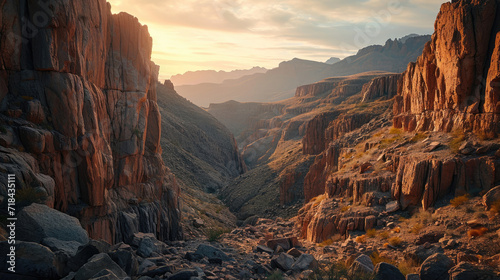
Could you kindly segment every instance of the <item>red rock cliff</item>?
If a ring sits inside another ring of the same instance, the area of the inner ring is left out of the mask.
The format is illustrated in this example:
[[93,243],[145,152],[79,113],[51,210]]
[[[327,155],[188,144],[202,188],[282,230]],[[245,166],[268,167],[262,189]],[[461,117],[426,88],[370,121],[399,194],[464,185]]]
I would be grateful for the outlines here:
[[179,190],[173,177],[161,161],[160,134],[160,116],[156,99],[156,87],[158,68],[151,60],[152,40],[146,26],[142,26],[135,17],[123,13],[112,16],[109,5],[105,0],[43,1],[20,1],[0,0],[0,20],[5,32],[0,32],[0,79],[1,123],[4,129],[0,148],[6,162],[16,162],[4,166],[6,171],[27,176],[18,176],[18,187],[40,187],[47,197],[46,204],[79,217],[92,238],[115,242],[127,239],[135,231],[154,232],[161,240],[180,238],[178,203]]
[[454,129],[463,129],[467,131],[482,132],[500,132],[500,17],[500,0],[463,0],[443,4],[435,22],[435,31],[431,41],[426,45],[422,54],[415,63],[410,63],[403,76],[394,107],[394,126],[410,131],[415,130],[429,130],[450,131]]

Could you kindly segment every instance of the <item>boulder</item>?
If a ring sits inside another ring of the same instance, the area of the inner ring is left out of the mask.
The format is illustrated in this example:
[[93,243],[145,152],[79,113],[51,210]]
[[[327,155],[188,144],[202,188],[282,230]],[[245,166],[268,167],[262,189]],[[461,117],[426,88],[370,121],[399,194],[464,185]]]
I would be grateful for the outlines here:
[[450,280],[496,280],[500,279],[500,275],[492,271],[491,268],[480,266],[465,262],[462,262],[450,269],[448,273],[449,273]]
[[230,261],[231,259],[229,256],[222,251],[221,250],[209,245],[204,244],[200,244],[195,252],[195,254],[200,255],[204,257],[206,257],[210,259],[220,259],[223,261]]
[[405,276],[399,271],[399,269],[392,265],[384,262],[381,262],[376,265],[374,269],[374,280],[385,280],[389,279],[394,280],[405,280]]
[[138,272],[138,263],[137,258],[134,253],[130,250],[129,250],[121,248],[118,249],[108,253],[112,260],[118,264],[127,274],[133,276],[137,274]]
[[78,249],[82,244],[76,241],[63,241],[52,237],[48,237],[43,239],[41,243],[52,251],[55,252],[62,252],[66,254],[67,256],[71,257],[75,256],[78,250]]
[[486,208],[488,210],[496,203],[497,205],[495,206],[500,207],[500,186],[497,186],[490,190],[483,196],[482,201],[483,204]]
[[348,272],[351,277],[359,277],[365,275],[370,275],[374,272],[374,267],[373,263],[370,258],[366,255],[362,254],[356,258],[350,267]]
[[182,270],[175,273],[169,277],[168,276],[168,280],[188,280],[192,278],[190,277],[194,277],[198,276],[198,272],[194,269],[185,269],[187,270]]
[[312,255],[308,254],[301,254],[292,266],[291,269],[294,271],[300,272],[306,270],[314,270],[318,268],[318,263],[316,259]]
[[[60,273],[58,270],[59,264],[56,255],[48,248],[39,244],[31,242],[16,241],[15,262],[15,266],[16,274],[20,277],[17,279],[32,279],[31,277],[38,279],[60,279],[61,277]],[[7,272],[9,258],[7,254],[12,246],[5,241],[0,243],[0,252],[3,252],[0,256],[0,271],[4,271]]]
[[77,280],[84,280],[92,278],[95,275],[106,269],[110,271],[120,279],[123,279],[127,277],[127,274],[121,269],[119,265],[114,262],[106,253],[101,253],[94,256],[76,272],[74,279]]
[[292,256],[285,253],[281,253],[277,256],[273,257],[271,261],[271,265],[273,268],[277,268],[285,272],[291,270],[294,263],[295,262],[293,257]]
[[421,266],[420,271],[420,276],[421,280],[448,280],[449,275],[448,270],[453,266],[453,262],[450,258],[445,255],[440,253],[437,253],[432,255],[425,260]]
[[21,240],[41,243],[44,238],[54,238],[63,241],[74,241],[84,245],[89,242],[88,234],[82,227],[78,219],[53,209],[45,205],[34,203],[22,209],[17,216],[18,220],[17,227],[17,238]]
[[102,270],[93,276],[88,280],[120,280],[120,278],[112,271],[108,269],[104,269]]

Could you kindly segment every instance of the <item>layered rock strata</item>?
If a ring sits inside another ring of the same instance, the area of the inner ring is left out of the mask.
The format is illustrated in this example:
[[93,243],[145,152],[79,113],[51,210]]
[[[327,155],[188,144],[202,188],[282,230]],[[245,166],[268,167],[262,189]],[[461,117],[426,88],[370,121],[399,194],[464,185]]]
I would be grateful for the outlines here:
[[[0,120],[2,127],[2,167],[5,172],[16,174],[18,189],[38,188],[50,206],[78,217],[92,238],[114,242],[121,241],[135,231],[155,233],[161,240],[179,238],[178,188],[172,175],[162,164],[160,142],[160,116],[156,99],[156,83],[159,68],[151,60],[152,40],[146,26],[142,26],[135,17],[123,13],[112,16],[109,5],[105,0],[77,1],[24,1],[0,1],[0,12],[3,30],[0,34],[0,46],[2,57],[0,64]],[[6,185],[1,185],[0,190],[2,196],[6,195]]]

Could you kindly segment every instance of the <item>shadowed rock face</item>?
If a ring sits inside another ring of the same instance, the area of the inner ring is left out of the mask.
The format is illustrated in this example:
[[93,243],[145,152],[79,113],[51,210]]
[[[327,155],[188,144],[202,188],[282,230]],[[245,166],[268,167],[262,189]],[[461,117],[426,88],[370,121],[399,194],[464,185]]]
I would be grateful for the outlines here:
[[415,130],[422,131],[427,130],[444,131],[448,132],[456,128],[477,132],[500,132],[500,89],[499,85],[500,77],[500,1],[453,1],[442,6],[435,23],[435,33],[416,63],[411,63],[404,73],[394,108],[394,123],[396,127],[411,131]]
[[[0,1],[0,19],[7,32],[0,33],[0,92],[1,110],[0,121],[6,133],[2,133],[3,170],[17,175],[18,187],[41,188],[47,197],[46,202],[50,206],[78,217],[91,238],[117,242],[127,235],[130,221],[122,218],[121,212],[128,212],[137,222],[139,231],[155,233],[162,240],[180,237],[178,206],[178,188],[172,174],[162,163],[160,141],[160,116],[156,99],[156,86],[158,67],[151,60],[152,39],[146,26],[142,26],[135,17],[123,13],[113,16],[105,0],[76,1]],[[29,34],[23,17],[32,20],[35,27]],[[0,192],[4,195],[6,186],[1,185]],[[40,14],[48,20],[42,24]]]

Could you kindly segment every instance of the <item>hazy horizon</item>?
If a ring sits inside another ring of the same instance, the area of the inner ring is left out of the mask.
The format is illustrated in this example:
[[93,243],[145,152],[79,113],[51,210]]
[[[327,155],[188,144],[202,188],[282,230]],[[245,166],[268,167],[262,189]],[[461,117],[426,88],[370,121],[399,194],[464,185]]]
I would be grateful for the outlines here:
[[200,70],[232,71],[238,69],[248,69],[257,66],[269,69],[277,67],[280,62],[297,58],[323,62],[332,57],[342,58],[356,53],[357,49],[376,44],[382,44],[388,39],[399,38],[412,33],[432,35],[434,20],[442,3],[429,0],[397,0],[387,1],[375,0],[333,1],[315,0],[312,4],[310,1],[286,0],[270,4],[266,1],[259,0],[251,1],[184,1],[180,3],[166,2],[158,0],[147,0],[137,3],[131,0],[108,0],[111,4],[113,13],[126,12],[136,16],[142,24],[147,25],[154,42],[152,60],[160,66],[160,80],[167,79],[176,74]]

